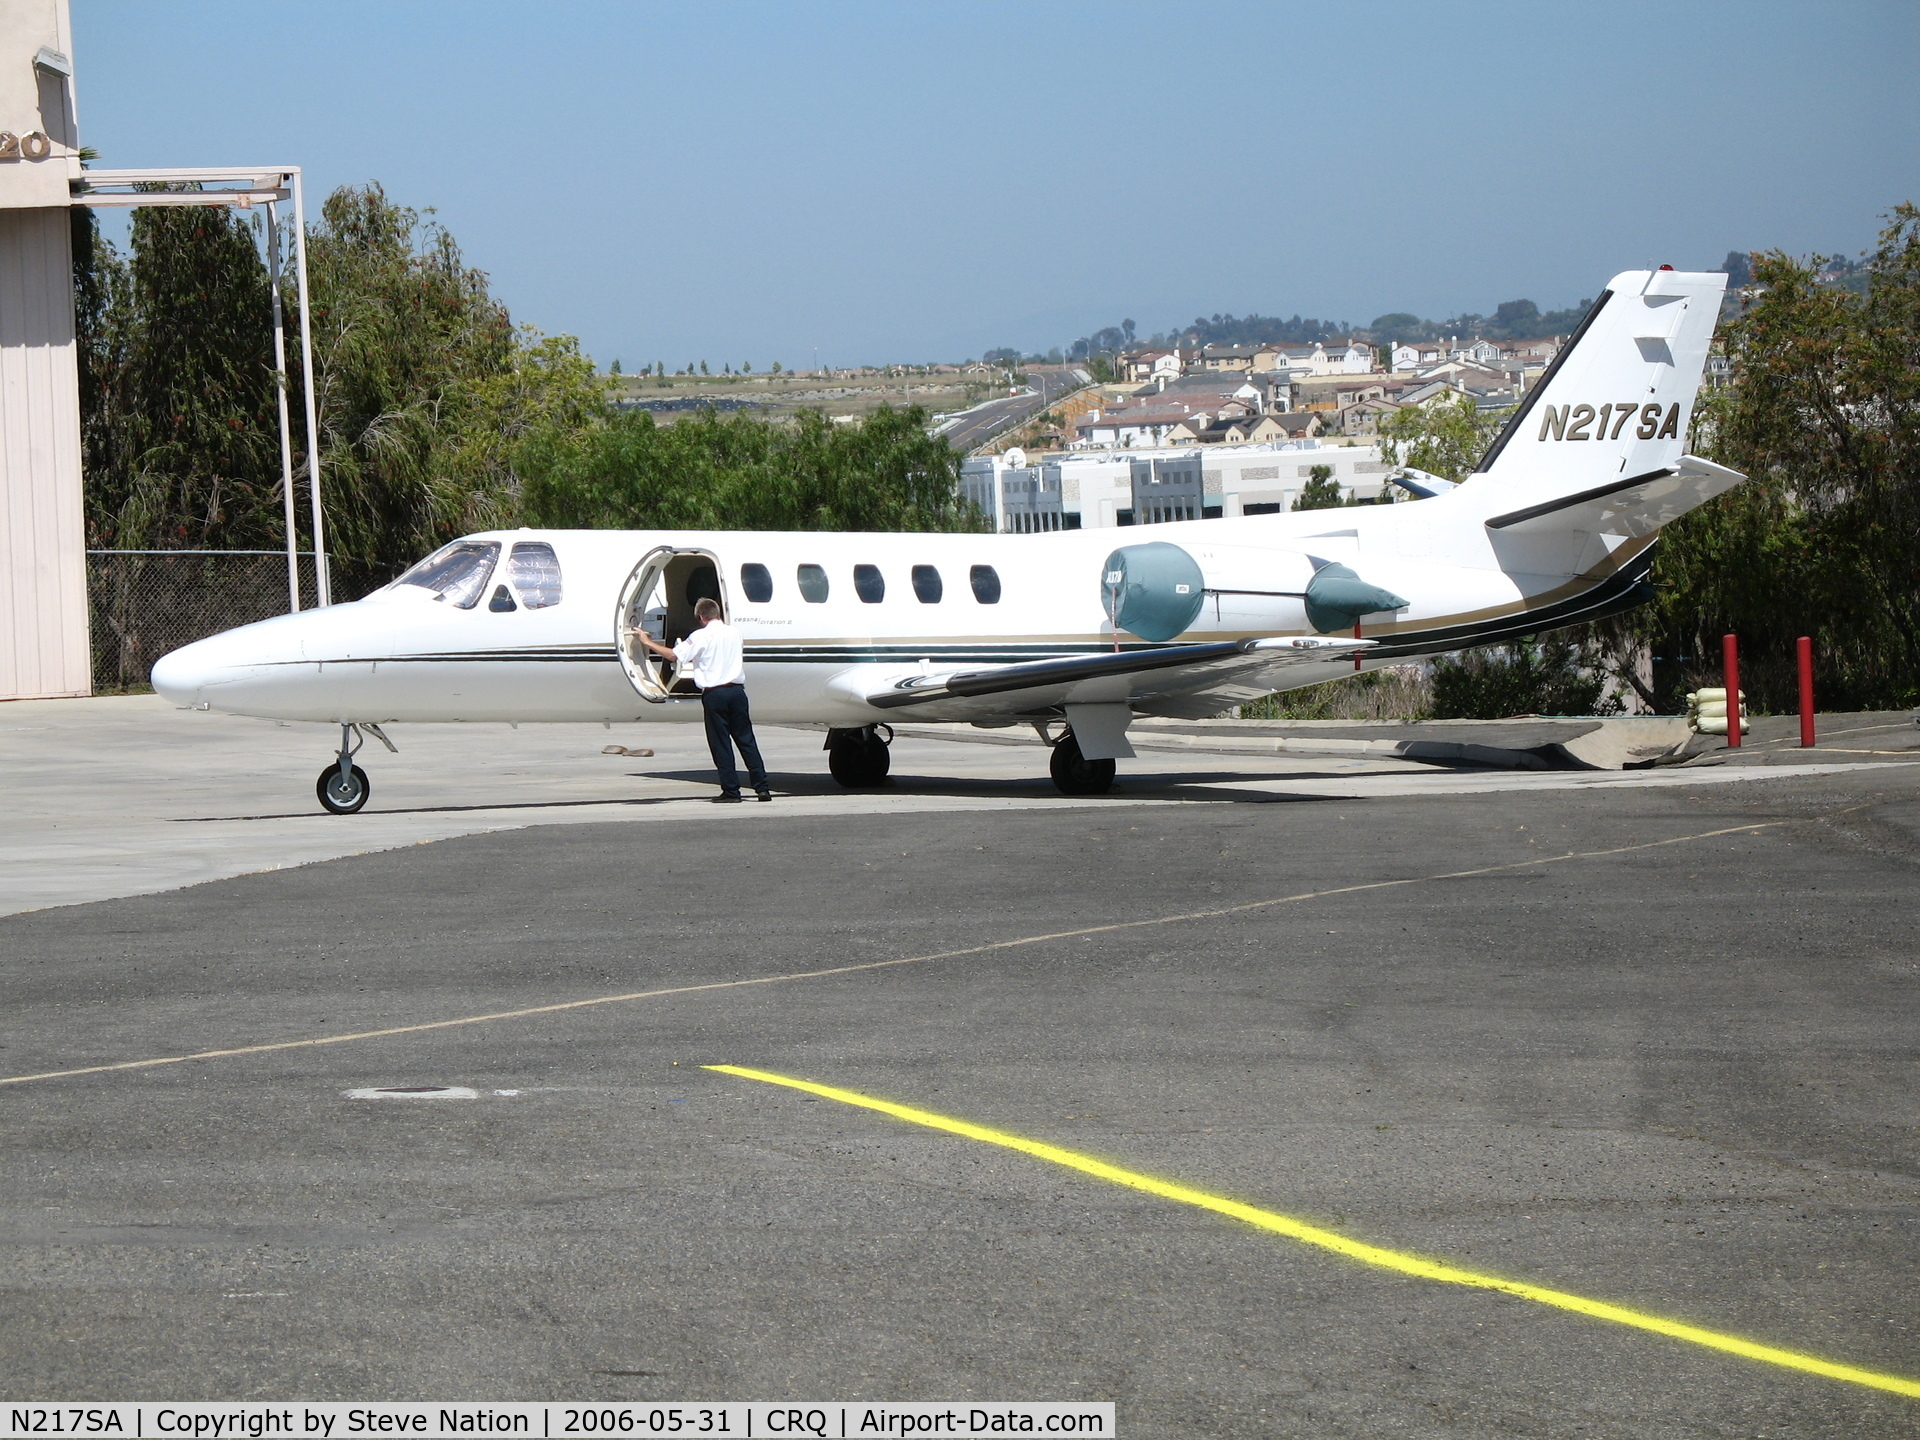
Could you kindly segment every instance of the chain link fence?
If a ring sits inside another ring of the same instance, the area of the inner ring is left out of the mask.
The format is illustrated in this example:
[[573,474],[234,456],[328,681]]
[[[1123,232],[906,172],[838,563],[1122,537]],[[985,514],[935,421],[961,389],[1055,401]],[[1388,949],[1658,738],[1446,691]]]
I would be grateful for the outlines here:
[[[184,645],[234,627],[286,613],[290,607],[285,551],[111,551],[87,551],[87,577],[91,621],[92,677],[95,694],[148,686],[152,664],[161,656]],[[314,605],[315,581],[312,554],[298,556],[301,608]]]

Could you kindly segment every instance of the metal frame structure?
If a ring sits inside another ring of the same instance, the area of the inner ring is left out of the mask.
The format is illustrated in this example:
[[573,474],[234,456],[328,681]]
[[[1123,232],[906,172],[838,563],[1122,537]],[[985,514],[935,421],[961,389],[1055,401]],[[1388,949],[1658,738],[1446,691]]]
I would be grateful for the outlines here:
[[[168,169],[92,169],[85,172],[71,203],[96,208],[154,206],[228,206],[245,210],[261,204],[266,210],[285,519],[290,611],[300,610],[297,524],[287,386],[284,319],[280,286],[279,205],[291,201],[294,221],[294,257],[300,325],[308,456],[312,551],[315,560],[316,604],[323,608],[331,603],[321,492],[317,408],[312,351],[302,176],[300,166]],[[191,184],[199,189],[161,188]]]

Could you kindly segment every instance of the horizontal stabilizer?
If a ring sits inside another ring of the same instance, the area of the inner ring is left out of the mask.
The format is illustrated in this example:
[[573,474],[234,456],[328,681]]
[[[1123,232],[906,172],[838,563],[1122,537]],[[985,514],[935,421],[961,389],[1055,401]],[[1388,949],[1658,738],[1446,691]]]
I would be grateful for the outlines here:
[[1398,486],[1417,498],[1432,498],[1457,488],[1458,483],[1411,467],[1406,467],[1401,472],[1390,477],[1390,483]]
[[1574,531],[1641,538],[1652,534],[1681,515],[1740,483],[1745,477],[1741,473],[1694,456],[1683,456],[1675,468],[1665,468],[1542,502],[1490,518],[1485,523],[1490,531],[1521,535]]

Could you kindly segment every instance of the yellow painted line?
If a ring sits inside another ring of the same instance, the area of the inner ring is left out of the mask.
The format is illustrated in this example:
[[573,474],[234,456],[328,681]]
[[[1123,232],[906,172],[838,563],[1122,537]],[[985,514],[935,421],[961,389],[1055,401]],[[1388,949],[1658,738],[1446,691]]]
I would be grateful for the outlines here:
[[[383,1028],[1,1077],[2,1086],[352,1043],[674,996],[808,980],[955,959],[1050,942],[1157,926],[1209,920],[1322,898],[1535,868],[1542,865],[1613,856],[1794,824],[1798,819],[1754,823],[1598,850],[1536,857],[1500,865],[1342,886],[1209,909],[1019,937],[927,954],[735,980],[659,988]],[[1816,818],[1824,819],[1863,807],[1854,806]]]
[[1494,1291],[1775,1365],[1918,1398],[1920,1382],[1821,1359],[1586,1297],[1485,1274],[1363,1242],[1278,1213],[1126,1169],[1078,1152],[936,1113],[797,1078],[729,1064],[703,1066],[712,1071],[797,1090],[987,1144],[1009,1149],[1120,1185],[1220,1214],[1366,1264],[1424,1279]]

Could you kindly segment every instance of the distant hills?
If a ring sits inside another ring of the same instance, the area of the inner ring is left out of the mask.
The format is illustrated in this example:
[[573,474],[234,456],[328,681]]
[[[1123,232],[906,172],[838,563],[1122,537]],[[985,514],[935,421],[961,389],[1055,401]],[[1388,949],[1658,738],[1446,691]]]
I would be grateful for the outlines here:
[[[1183,328],[1141,337],[1131,319],[1077,340],[1066,358],[1079,360],[1136,346],[1197,347],[1212,344],[1275,343],[1301,345],[1351,336],[1374,341],[1426,341],[1454,336],[1516,341],[1571,333],[1593,301],[1588,297],[1565,309],[1543,310],[1530,298],[1501,302],[1490,315],[1467,312],[1434,321],[1404,311],[1377,316],[1367,325],[1317,318],[1221,314],[1198,317]],[[1748,254],[1733,250],[1718,269],[1729,274],[1730,290],[1746,284],[1750,277]]]

